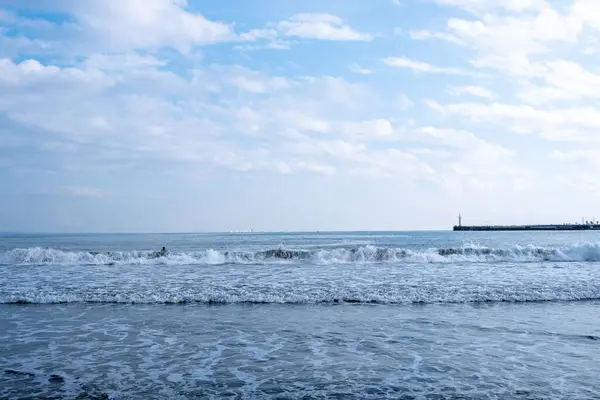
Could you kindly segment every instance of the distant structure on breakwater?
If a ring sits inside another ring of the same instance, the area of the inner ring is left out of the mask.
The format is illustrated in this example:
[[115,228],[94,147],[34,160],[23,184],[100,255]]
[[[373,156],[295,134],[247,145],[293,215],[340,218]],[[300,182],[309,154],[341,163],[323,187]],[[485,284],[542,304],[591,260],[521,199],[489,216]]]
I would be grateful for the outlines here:
[[474,225],[462,225],[462,217],[459,213],[458,220],[458,225],[453,226],[453,231],[562,231],[585,230],[600,230],[600,223],[597,221],[584,221],[583,218],[581,223],[549,224],[525,225],[482,225],[478,226]]

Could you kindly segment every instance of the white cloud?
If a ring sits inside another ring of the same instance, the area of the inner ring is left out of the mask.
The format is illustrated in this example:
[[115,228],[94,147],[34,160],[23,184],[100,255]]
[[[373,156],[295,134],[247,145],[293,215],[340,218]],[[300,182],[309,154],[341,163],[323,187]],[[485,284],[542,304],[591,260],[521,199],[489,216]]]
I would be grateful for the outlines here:
[[454,166],[459,165],[468,172],[470,166],[469,174],[480,174],[479,167],[484,166],[495,169],[500,167],[498,162],[506,160],[515,156],[515,152],[493,143],[488,142],[478,137],[471,132],[448,128],[443,129],[430,126],[424,126],[417,130],[418,134],[428,137],[424,141],[431,143],[461,150],[458,160],[463,162],[452,161]]
[[563,44],[574,45],[579,41],[582,30],[582,20],[571,14],[553,8],[544,2],[533,1],[525,2],[518,1],[512,2],[472,1],[448,1],[447,3],[470,9],[476,8],[493,10],[503,6],[510,11],[531,11],[532,13],[509,15],[484,12],[477,19],[469,20],[457,18],[448,18],[446,32],[414,31],[410,36],[417,40],[438,39],[469,47],[474,51],[475,57],[471,59],[471,64],[477,68],[491,69],[516,76],[530,77],[539,75],[545,69],[532,60],[532,56],[543,56],[551,53],[553,44]]
[[586,98],[600,98],[600,74],[596,74],[586,70],[580,65],[574,62],[565,60],[557,60],[539,64],[544,67],[544,72],[538,77],[545,85],[536,85],[527,81],[522,84],[518,96],[521,99],[532,104],[539,105],[559,100],[578,100]]
[[461,148],[470,148],[474,147],[481,142],[473,133],[454,129],[442,129],[429,126],[425,126],[418,129],[417,132],[430,138],[431,143],[440,144],[452,147]]
[[423,40],[436,39],[454,43],[457,44],[462,45],[466,44],[462,40],[457,37],[447,33],[439,32],[434,32],[426,30],[410,30],[409,34],[412,40]]
[[90,0],[82,2],[71,2],[72,11],[83,30],[97,35],[99,40],[107,41],[124,50],[128,49],[153,48],[164,46],[171,46],[183,52],[188,52],[192,46],[214,43],[234,39],[234,34],[230,25],[223,23],[210,21],[201,14],[187,11],[187,0],[130,0],[125,2],[118,0]]
[[[69,14],[73,21],[56,24],[49,23],[32,25],[32,20],[20,16],[6,22],[21,27],[26,25],[39,35],[43,35],[55,50],[79,54],[89,54],[99,50],[113,52],[127,51],[135,49],[157,49],[163,47],[172,47],[187,54],[194,46],[210,44],[225,41],[237,40],[230,24],[211,21],[198,12],[189,11],[187,0],[132,0],[124,2],[117,0],[92,0],[84,1],[66,0],[52,2],[42,1],[30,4],[31,7]],[[70,45],[66,46],[65,38],[69,38]]]
[[350,71],[355,73],[365,75],[369,75],[373,73],[373,71],[369,69],[365,68],[362,67],[356,64],[352,64],[349,68]]
[[596,167],[600,169],[600,149],[584,149],[586,150],[563,151],[555,150],[550,154],[550,158],[562,161],[569,161],[577,163],[582,163],[580,162],[591,164]]
[[107,71],[114,70],[125,70],[149,68],[161,67],[166,65],[166,61],[158,59],[151,55],[143,55],[135,53],[127,53],[123,54],[94,54],[87,58],[84,63],[83,66],[88,69],[103,70]]
[[348,170],[355,174],[368,176],[374,178],[383,178],[400,177],[410,181],[435,180],[435,171],[427,164],[422,161],[415,155],[392,148],[384,150],[370,150],[363,144],[356,144],[339,140],[331,141],[315,141],[303,149],[298,146],[294,151],[299,151],[303,154],[311,153],[325,155],[339,159]]
[[254,29],[250,31],[240,34],[240,38],[245,41],[254,41],[264,39],[271,39],[271,40],[275,39],[279,36],[279,32],[273,28],[267,28],[263,29]]
[[[490,68],[502,68],[511,72],[517,74],[524,58],[531,54],[548,53],[547,42],[558,41],[574,43],[579,32],[579,25],[571,23],[555,10],[547,8],[534,17],[499,17],[491,15],[486,15],[480,20],[471,21],[451,18],[448,22],[448,28],[451,33],[476,51],[479,57],[474,61],[475,66]],[[498,59],[502,60],[502,64],[496,65]]]
[[570,16],[573,20],[582,22],[597,30],[600,30],[600,5],[597,1],[593,0],[573,0]]
[[450,104],[443,106],[435,102],[429,102],[429,106],[443,113],[461,115],[473,118],[486,118],[497,119],[505,121],[522,121],[530,124],[578,126],[587,127],[600,127],[600,111],[592,107],[570,108],[566,109],[550,110],[537,109],[526,105],[513,105],[498,103],[493,103],[488,105],[477,103],[460,103]]
[[[267,23],[264,27],[238,33],[234,29],[234,24],[210,20],[200,13],[189,9],[187,0],[132,0],[124,2],[120,0],[96,0],[82,1],[67,0],[54,3],[40,2],[37,7],[70,14],[73,18],[72,23],[54,24],[44,20],[29,19],[4,11],[0,17],[5,24],[32,29],[49,39],[44,41],[23,36],[6,36],[0,31],[0,41],[8,55],[26,51],[35,52],[46,51],[86,55],[102,52],[116,53],[143,50],[153,51],[166,46],[188,55],[195,47],[224,42],[267,42],[254,45],[237,45],[236,49],[245,50],[274,49],[289,49],[291,44],[286,38],[309,39],[336,41],[370,41],[373,35],[355,30],[338,16],[324,13],[299,13],[279,22]],[[70,36],[69,45],[58,39]]]
[[423,126],[407,132],[406,135],[413,138],[417,137],[419,141],[437,147],[441,146],[443,150],[438,149],[433,152],[418,152],[425,156],[440,158],[442,162],[436,173],[436,180],[449,196],[458,195],[467,192],[475,196],[501,192],[505,190],[515,191],[530,187],[536,174],[530,169],[522,165],[515,152],[497,144],[489,142],[478,137],[472,132],[450,128],[438,128],[431,126]]
[[341,18],[331,14],[303,13],[294,15],[287,20],[277,23],[276,27],[283,35],[308,39],[314,39],[338,41],[369,41],[373,37],[369,34],[360,32],[352,28],[344,22]]
[[292,84],[288,79],[281,77],[272,77],[260,72],[255,71],[239,66],[233,66],[235,67],[221,68],[217,67],[213,68],[221,77],[224,77],[223,82],[240,90],[253,93],[272,93],[285,88]]
[[[323,13],[300,13],[278,22],[273,22],[267,23],[265,28],[257,29],[253,29],[239,35],[240,40],[253,42],[258,41],[266,41],[267,44],[235,46],[236,49],[249,51],[250,50],[272,49],[287,50],[292,46],[289,38],[299,39],[335,41],[368,41],[372,40],[373,36],[367,33],[360,32],[352,28],[341,18],[335,15]],[[367,73],[368,70],[357,67],[355,72],[360,73]]]
[[460,96],[466,94],[486,99],[492,99],[496,96],[488,89],[484,87],[478,86],[469,85],[467,86],[449,86],[448,90],[450,94],[456,96]]
[[395,130],[390,121],[383,119],[374,119],[376,120],[362,121],[357,123],[355,122],[347,122],[341,124],[340,131],[345,135],[356,137],[361,137],[370,139],[385,138],[394,138]]
[[432,0],[441,5],[459,7],[470,11],[477,12],[486,11],[496,9],[504,9],[510,11],[522,12],[523,11],[536,10],[546,6],[546,0]]
[[291,47],[291,42],[279,39],[274,40],[270,41],[265,44],[253,45],[238,45],[234,46],[234,50],[248,51],[267,50],[265,49],[278,50],[289,50]]
[[399,57],[389,57],[383,60],[385,64],[392,67],[405,68],[413,70],[413,71],[431,73],[436,73],[454,75],[466,75],[469,73],[458,68],[446,67],[440,67],[432,65],[428,63],[419,61],[411,60],[407,58]]
[[[431,177],[434,171],[414,155],[395,149],[370,151],[364,144],[372,141],[397,139],[396,128],[386,119],[350,119],[344,110],[360,109],[367,93],[362,86],[334,77],[300,77],[295,79],[275,77],[239,66],[227,67],[216,66],[198,72],[173,92],[178,98],[173,101],[154,96],[156,79],[152,74],[139,75],[135,85],[131,85],[132,71],[115,68],[114,58],[92,56],[76,67],[65,69],[31,60],[16,64],[10,60],[0,62],[5,84],[17,89],[5,95],[7,102],[0,105],[0,111],[17,124],[46,132],[46,140],[34,144],[42,150],[63,152],[65,162],[74,165],[114,165],[121,162],[136,163],[154,159],[163,162],[189,163],[241,172],[262,171],[284,174],[307,172],[330,175],[340,171],[383,177],[409,174],[412,180]],[[301,157],[291,150],[303,143],[322,146],[311,137],[348,137],[361,150],[354,153],[316,151]],[[119,58],[131,66],[151,70],[162,65],[162,60],[128,54]],[[211,91],[194,89],[206,78],[218,87],[219,100],[214,104]],[[34,83],[45,90],[37,95],[23,95],[22,89]],[[253,144],[250,149],[243,146],[249,139]],[[228,92],[245,95],[227,97]],[[93,193],[79,190],[78,195]],[[192,83],[198,76],[202,77],[196,84]],[[61,79],[61,85],[51,85]],[[261,147],[252,150],[259,142]]]
[[464,117],[475,122],[499,126],[516,133],[534,133],[550,140],[555,140],[579,142],[598,142],[599,140],[596,130],[600,127],[600,110],[591,106],[553,109],[549,110],[536,108],[528,105],[514,105],[495,102],[490,104],[472,103],[455,103],[442,105],[435,101],[429,100],[425,103],[432,109],[439,112],[443,115]]
[[[38,89],[43,89],[40,85],[45,85],[57,87],[63,84],[74,83],[88,84],[97,87],[109,86],[113,83],[112,79],[100,71],[94,70],[84,70],[76,68],[62,68],[51,65],[46,66],[33,59],[27,59],[17,64],[10,59],[5,58],[0,60],[0,85],[8,89],[12,87],[21,87],[34,86]],[[18,94],[24,95],[24,91]]]
[[[262,171],[280,174],[311,173],[328,175],[344,173],[364,175],[374,178],[400,178],[410,181],[437,181],[436,169],[420,158],[438,154],[401,149],[403,141],[408,140],[460,150],[458,159],[445,157],[447,167],[443,180],[459,174],[464,175],[471,166],[489,166],[503,153],[499,148],[478,139],[471,133],[427,127],[415,129],[397,126],[385,118],[361,119],[351,118],[343,110],[361,109],[368,92],[363,88],[339,78],[323,77],[279,78],[238,66],[230,67],[213,67],[198,73],[218,86],[221,99],[217,104],[211,104],[210,92],[181,89],[177,102],[156,99],[149,95],[141,95],[145,90],[152,94],[150,75],[133,87],[125,85],[126,72],[112,68],[112,63],[93,56],[81,63],[82,69],[72,68],[83,75],[91,65],[106,67],[112,75],[92,75],[101,81],[110,78],[113,92],[123,91],[122,95],[115,97],[84,81],[72,80],[65,82],[68,86],[51,89],[38,99],[16,97],[4,110],[11,119],[24,126],[31,126],[49,133],[48,140],[38,145],[58,151],[77,169],[80,163],[110,165],[121,162],[137,163],[151,159],[225,169],[240,172]],[[61,68],[33,63],[24,70],[32,70],[51,81],[55,75],[44,76],[46,70],[61,73]],[[123,57],[144,68],[157,68],[162,62],[132,57]],[[247,96],[238,99],[222,97],[231,90],[241,90]],[[78,154],[89,145],[97,146],[91,156],[87,152],[82,160]],[[248,140],[262,147],[253,149],[239,146]],[[378,141],[393,144],[384,149],[370,145]],[[52,100],[59,89],[64,97],[59,103]],[[16,83],[23,86],[28,81],[21,79]],[[407,129],[418,133],[415,137],[407,133]],[[9,68],[16,69],[20,64],[11,63]],[[86,102],[76,101],[86,97]]]

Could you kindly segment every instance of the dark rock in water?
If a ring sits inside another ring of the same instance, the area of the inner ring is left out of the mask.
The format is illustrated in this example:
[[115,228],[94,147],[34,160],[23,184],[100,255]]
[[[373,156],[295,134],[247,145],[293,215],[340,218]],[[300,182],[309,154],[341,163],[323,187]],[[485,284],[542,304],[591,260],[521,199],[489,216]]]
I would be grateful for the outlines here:
[[491,255],[497,252],[501,255],[502,251],[498,250],[482,248],[442,248],[438,250],[438,254],[442,256],[459,255]]
[[26,376],[30,377],[34,377],[35,375],[35,374],[27,372],[19,371],[10,369],[6,369],[4,372],[7,374],[14,375]]
[[61,384],[65,382],[64,378],[58,375],[54,374],[52,374],[49,379],[49,382],[56,384]]
[[439,255],[444,256],[456,254],[456,250],[451,248],[441,248],[443,249],[439,249],[438,252]]
[[292,251],[291,251],[279,249],[275,250],[269,250],[264,253],[267,258],[289,259],[293,258],[294,255]]
[[257,255],[267,258],[286,259],[284,260],[299,258],[307,258],[309,255],[309,253],[305,251],[292,250],[278,249],[273,249],[257,253]]

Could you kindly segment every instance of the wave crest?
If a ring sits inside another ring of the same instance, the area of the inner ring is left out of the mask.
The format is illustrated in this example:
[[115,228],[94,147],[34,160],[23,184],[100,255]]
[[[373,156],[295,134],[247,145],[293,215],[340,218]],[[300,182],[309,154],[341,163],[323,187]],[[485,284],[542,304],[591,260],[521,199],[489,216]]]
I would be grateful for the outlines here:
[[405,248],[379,247],[370,245],[350,248],[319,249],[315,250],[276,248],[253,252],[232,250],[220,251],[211,249],[192,252],[174,252],[163,255],[153,251],[141,251],[77,252],[41,247],[14,249],[0,253],[0,264],[5,265],[143,265],[147,264],[186,265],[200,264],[209,265],[235,264],[278,263],[301,261],[309,261],[315,263],[375,263],[398,262],[421,263],[470,262],[533,262],[538,261],[571,262],[600,262],[600,243],[573,244],[566,247],[542,247],[534,245],[516,246],[509,248],[490,248],[478,246],[435,248],[419,251]]

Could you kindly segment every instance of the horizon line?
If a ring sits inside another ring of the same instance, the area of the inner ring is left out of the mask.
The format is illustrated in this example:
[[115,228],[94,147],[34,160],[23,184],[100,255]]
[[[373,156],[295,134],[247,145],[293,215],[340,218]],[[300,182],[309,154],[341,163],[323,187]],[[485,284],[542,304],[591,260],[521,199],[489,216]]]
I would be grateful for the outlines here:
[[119,232],[99,231],[95,232],[91,231],[12,231],[0,231],[0,235],[9,234],[54,235],[62,235],[60,234],[74,235],[78,234],[85,235],[142,235],[140,234],[155,235],[186,234],[273,234],[296,233],[366,233],[395,232],[435,232],[452,231],[452,227],[445,229],[386,229],[348,230],[260,230],[216,231],[167,231],[161,232],[141,231]]

